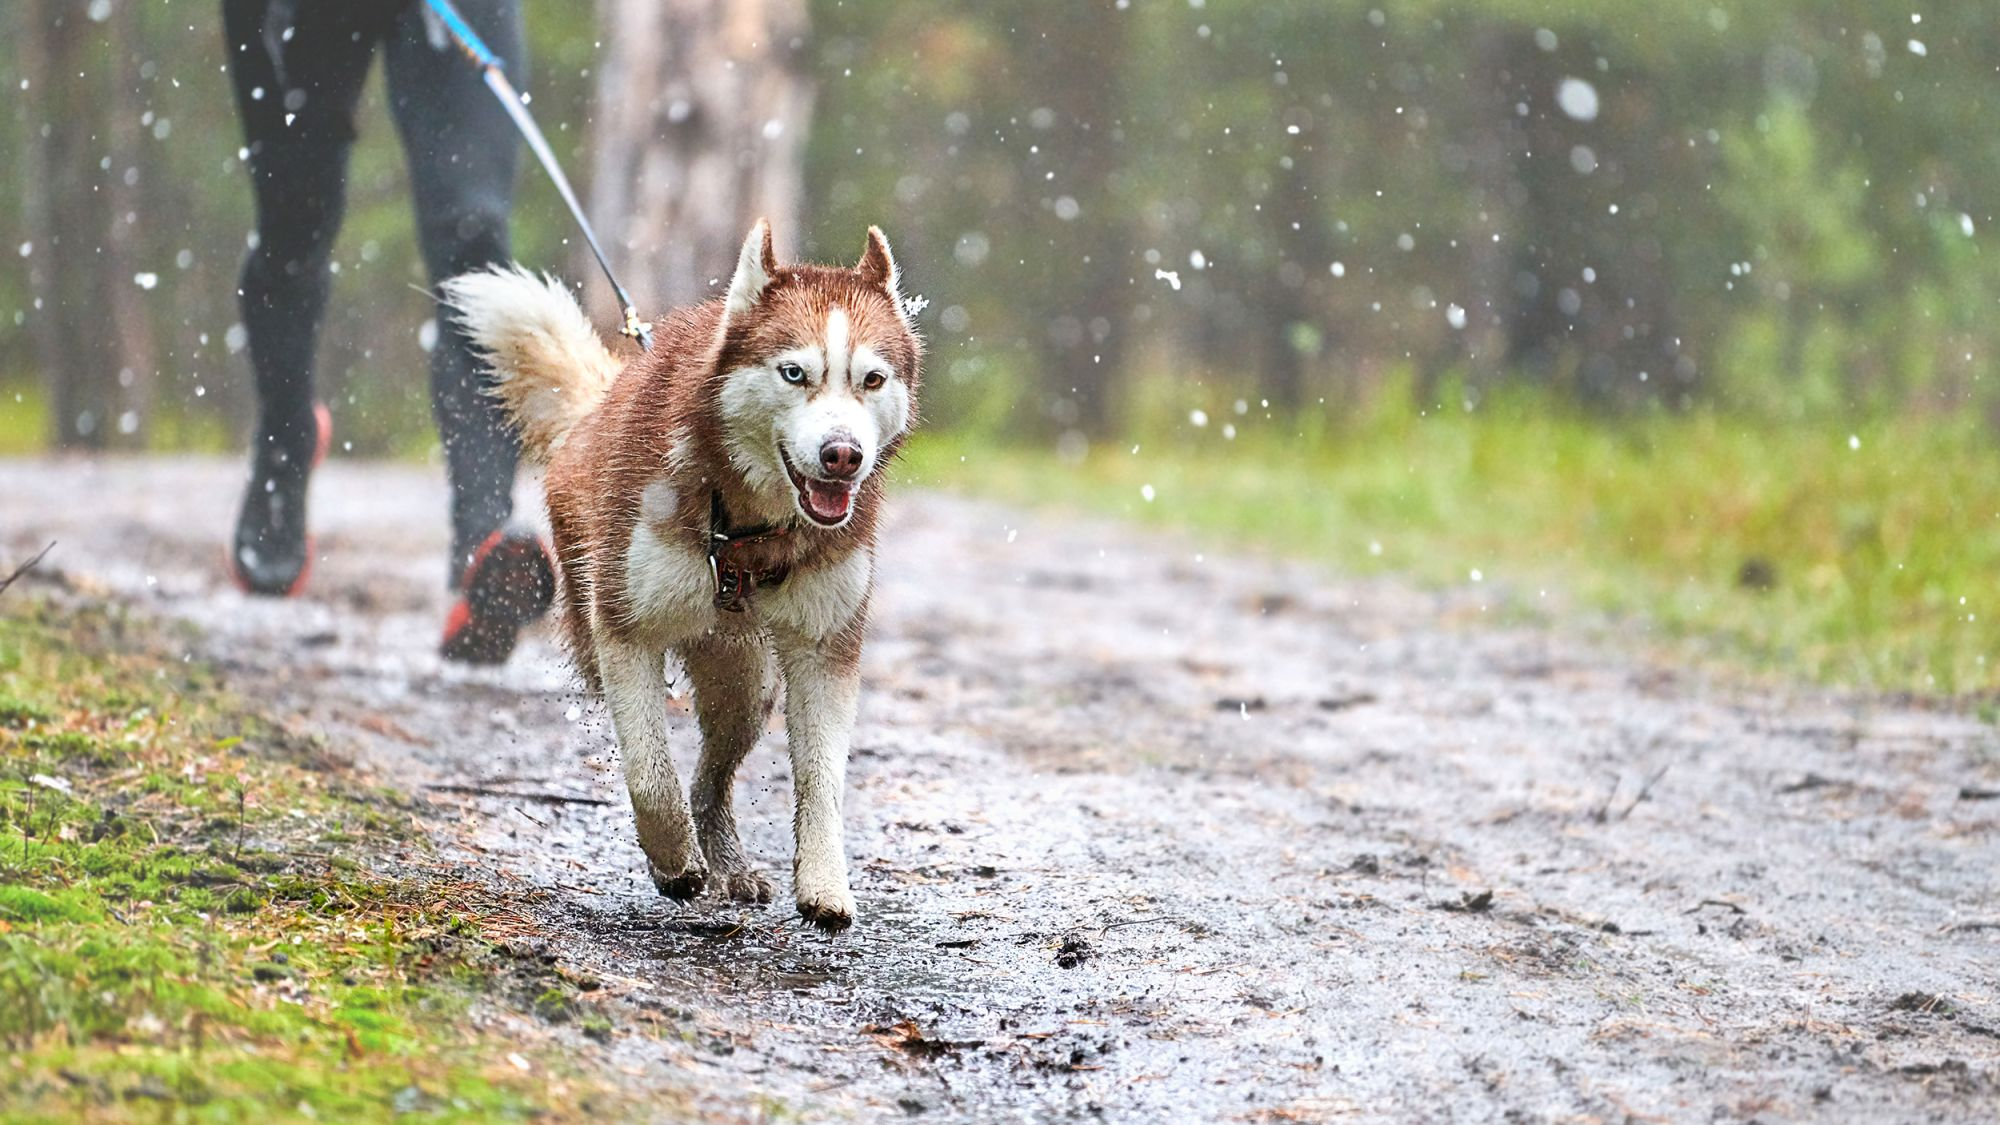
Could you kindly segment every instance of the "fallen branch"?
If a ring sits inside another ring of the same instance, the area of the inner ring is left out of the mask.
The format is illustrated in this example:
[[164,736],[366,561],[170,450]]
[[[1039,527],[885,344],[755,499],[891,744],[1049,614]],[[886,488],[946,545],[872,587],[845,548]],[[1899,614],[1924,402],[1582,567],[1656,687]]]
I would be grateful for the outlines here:
[[424,786],[425,790],[463,795],[513,799],[552,804],[577,804],[599,806],[607,806],[612,803],[606,799],[590,796],[540,792],[523,792],[462,783],[429,783]]
[[1748,911],[1743,907],[1734,903],[1716,899],[1703,899],[1695,906],[1683,912],[1685,914],[1694,914],[1705,908],[1713,906],[1726,909],[1737,915],[1746,915]]
[[1157,916],[1155,917],[1147,917],[1131,918],[1106,924],[1100,928],[1100,934],[1126,926],[1165,922],[1179,922],[1178,918],[1171,916]]
[[1664,764],[1646,780],[1635,797],[1619,817],[1620,820],[1629,819],[1638,806],[1648,798],[1655,785],[1661,780],[1668,771],[1672,763]]
[[52,540],[47,546],[17,567],[3,579],[0,579],[0,593],[3,593],[20,578],[44,559],[57,543]]

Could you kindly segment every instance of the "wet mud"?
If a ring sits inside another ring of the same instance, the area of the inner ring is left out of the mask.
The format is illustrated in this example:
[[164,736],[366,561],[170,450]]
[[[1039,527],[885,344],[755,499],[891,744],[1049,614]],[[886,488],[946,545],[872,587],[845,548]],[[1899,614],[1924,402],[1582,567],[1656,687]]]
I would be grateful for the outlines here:
[[[738,781],[746,847],[779,888],[773,905],[665,901],[645,877],[602,708],[582,700],[548,636],[538,635],[501,671],[448,668],[433,654],[444,606],[441,484],[422,468],[333,464],[314,486],[322,561],[300,601],[245,599],[222,578],[220,555],[239,481],[235,464],[203,460],[0,462],[0,549],[9,560],[61,541],[33,579],[198,624],[194,656],[431,810],[438,855],[354,857],[384,867],[438,863],[511,889],[542,932],[522,952],[554,959],[598,1019],[586,1037],[571,1023],[507,1016],[523,1035],[570,1037],[579,1059],[637,1085],[691,1090],[714,1116],[962,1120],[1993,1121],[2000,1092],[2000,738],[1972,717],[1891,700],[1746,685],[1666,663],[1587,626],[1540,621],[1503,587],[1434,594],[1255,559],[1206,556],[1176,539],[903,489],[887,522],[849,791],[847,838],[860,914],[852,931],[830,938],[799,923],[789,900],[789,794],[782,730],[771,731]],[[684,712],[678,725],[685,777],[695,734]]]

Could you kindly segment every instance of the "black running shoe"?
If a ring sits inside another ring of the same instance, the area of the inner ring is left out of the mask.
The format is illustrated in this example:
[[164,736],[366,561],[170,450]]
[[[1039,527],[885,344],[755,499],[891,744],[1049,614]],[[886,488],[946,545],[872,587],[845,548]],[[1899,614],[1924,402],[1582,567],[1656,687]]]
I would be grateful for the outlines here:
[[252,471],[243,501],[227,563],[232,578],[246,593],[287,598],[301,592],[309,578],[314,544],[306,529],[306,499],[310,474],[323,461],[331,441],[331,417],[325,404],[314,404],[315,442],[309,461],[301,465],[295,457],[260,439],[254,449]]
[[465,663],[490,665],[504,663],[516,645],[521,629],[548,610],[556,589],[555,564],[541,539],[525,531],[502,529],[491,533],[475,552],[461,579],[459,595],[449,612],[440,651],[446,659]]

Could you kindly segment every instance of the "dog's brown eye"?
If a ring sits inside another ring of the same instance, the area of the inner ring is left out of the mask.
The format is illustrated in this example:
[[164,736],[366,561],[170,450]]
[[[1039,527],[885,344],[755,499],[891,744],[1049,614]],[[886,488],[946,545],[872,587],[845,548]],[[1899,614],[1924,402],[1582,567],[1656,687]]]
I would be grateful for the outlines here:
[[864,378],[863,385],[865,389],[872,390],[878,389],[886,383],[886,375],[879,371],[874,371],[867,374]]
[[796,363],[786,363],[778,365],[778,373],[785,382],[796,385],[805,383],[806,376],[804,369]]

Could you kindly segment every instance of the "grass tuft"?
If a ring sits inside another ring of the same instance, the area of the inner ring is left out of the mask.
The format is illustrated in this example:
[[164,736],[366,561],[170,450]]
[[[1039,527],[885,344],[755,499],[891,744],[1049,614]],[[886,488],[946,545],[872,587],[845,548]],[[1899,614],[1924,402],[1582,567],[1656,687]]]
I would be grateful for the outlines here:
[[2000,450],[1977,419],[1910,417],[1856,425],[1747,422],[1708,412],[1617,420],[1581,416],[1538,396],[1516,395],[1468,409],[1423,412],[1384,406],[1334,422],[1283,423],[1260,410],[1210,406],[1207,426],[1185,422],[1146,439],[1097,446],[1075,462],[1020,448],[932,436],[911,444],[901,476],[1016,502],[1048,503],[1186,529],[1215,544],[1250,545],[1315,559],[1350,573],[1397,573],[1438,585],[1483,582],[1523,606],[1566,602],[1630,616],[1755,668],[1841,685],[1942,696],[1991,694],[2000,689],[2000,605],[1993,604],[1990,576],[2000,569]]

